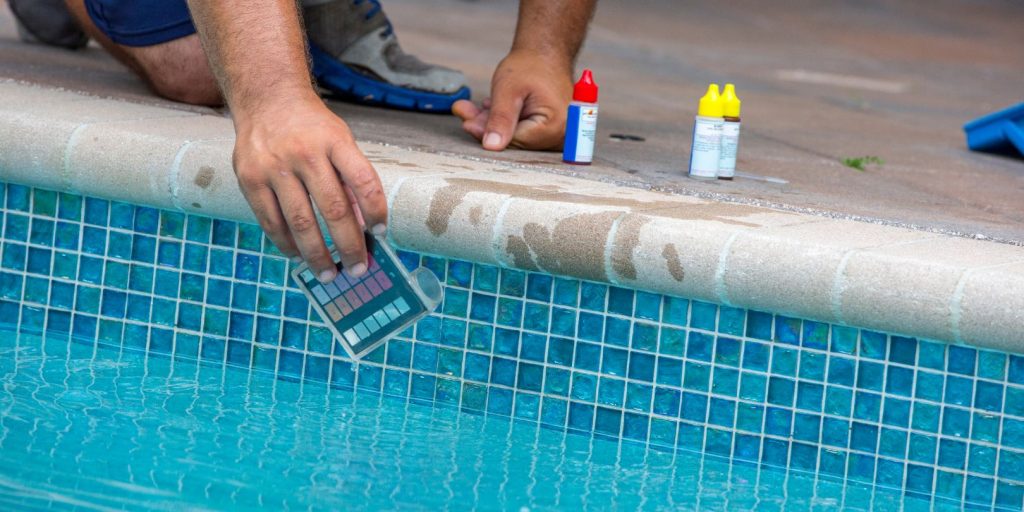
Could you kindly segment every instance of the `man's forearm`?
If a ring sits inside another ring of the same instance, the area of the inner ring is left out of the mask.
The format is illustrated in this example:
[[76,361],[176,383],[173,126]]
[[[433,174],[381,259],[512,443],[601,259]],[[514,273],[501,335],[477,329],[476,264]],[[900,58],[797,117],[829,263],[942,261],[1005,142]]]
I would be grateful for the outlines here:
[[533,52],[562,61],[571,68],[586,36],[587,28],[596,6],[597,0],[521,0],[520,5],[516,33],[512,49]]
[[306,50],[295,0],[266,0],[255,2],[225,2],[217,0],[187,0],[212,68],[229,105],[236,116],[254,114],[278,99],[308,97],[314,94],[306,56]]

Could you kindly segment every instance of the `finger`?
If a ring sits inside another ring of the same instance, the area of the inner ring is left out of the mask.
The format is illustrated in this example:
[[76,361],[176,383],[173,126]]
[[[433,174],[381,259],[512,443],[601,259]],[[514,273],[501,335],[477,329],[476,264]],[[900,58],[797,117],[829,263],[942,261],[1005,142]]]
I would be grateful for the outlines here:
[[452,113],[464,121],[465,121],[475,118],[480,113],[480,109],[475,104],[468,100],[457,100],[452,107]]
[[242,187],[243,193],[251,207],[261,227],[282,254],[293,260],[300,259],[300,253],[291,235],[283,214],[279,205],[277,197],[269,187],[261,185],[253,187]]
[[329,155],[332,164],[340,176],[343,183],[350,188],[366,225],[374,235],[380,236],[386,234],[387,224],[387,202],[379,176],[372,165],[354,143],[346,144],[339,143],[334,146]]
[[366,223],[365,219],[360,209],[356,198],[350,187],[349,187],[342,182],[342,186],[350,203],[353,207],[353,210],[355,213],[359,224],[365,232]]
[[485,127],[489,114],[489,110],[481,110],[479,115],[472,119],[463,122],[463,129],[468,133],[478,140],[482,139],[484,135]]
[[321,282],[329,282],[337,276],[336,268],[326,246],[309,199],[309,194],[298,177],[290,173],[278,173],[273,184],[283,214],[291,234],[302,256]]
[[325,157],[312,171],[303,174],[303,181],[323,219],[341,258],[342,264],[349,274],[355,277],[363,275],[367,269],[366,252],[362,226],[354,210],[354,201],[351,201],[343,188],[340,178]]
[[523,107],[524,99],[520,94],[503,86],[499,83],[494,86],[493,102],[486,125],[483,140],[483,147],[488,150],[497,151],[503,150],[511,141]]
[[514,147],[532,150],[548,150],[560,148],[564,141],[565,125],[564,120],[556,119],[544,114],[534,114],[519,122],[510,145]]

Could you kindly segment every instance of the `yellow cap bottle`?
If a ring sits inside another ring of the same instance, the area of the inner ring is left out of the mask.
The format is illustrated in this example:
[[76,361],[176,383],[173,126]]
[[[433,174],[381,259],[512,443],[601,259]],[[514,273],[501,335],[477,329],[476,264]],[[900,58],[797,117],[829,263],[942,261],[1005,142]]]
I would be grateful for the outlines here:
[[720,159],[718,174],[719,179],[731,180],[735,176],[735,172],[738,150],[740,131],[740,117],[741,101],[736,95],[734,84],[727,83],[720,99],[723,106],[724,120],[722,132],[722,137]]
[[720,101],[723,106],[723,115],[727,117],[740,118],[741,100],[736,96],[734,83],[726,83],[720,97]]
[[719,88],[717,84],[710,84],[706,93],[699,101],[698,116],[707,117],[723,117],[724,113],[723,106],[719,92]]
[[724,120],[723,113],[723,107],[717,84],[710,84],[705,95],[699,101],[698,114],[695,118],[689,168],[689,175],[694,178],[707,179],[715,179],[718,174],[718,170],[721,153],[721,143]]

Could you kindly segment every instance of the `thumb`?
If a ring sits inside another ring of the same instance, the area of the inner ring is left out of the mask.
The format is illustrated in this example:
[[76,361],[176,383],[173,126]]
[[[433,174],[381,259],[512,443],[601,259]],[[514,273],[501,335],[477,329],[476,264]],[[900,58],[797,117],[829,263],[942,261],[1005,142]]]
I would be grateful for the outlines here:
[[496,83],[493,93],[493,102],[484,131],[483,146],[486,150],[497,151],[505,149],[511,141],[521,114],[524,102],[524,97]]

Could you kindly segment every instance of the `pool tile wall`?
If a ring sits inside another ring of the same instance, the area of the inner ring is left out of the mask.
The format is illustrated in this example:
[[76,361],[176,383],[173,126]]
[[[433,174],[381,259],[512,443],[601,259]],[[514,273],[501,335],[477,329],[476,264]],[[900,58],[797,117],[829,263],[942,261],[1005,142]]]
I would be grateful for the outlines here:
[[886,486],[937,499],[1016,509],[1024,505],[1024,357],[757,312],[590,282],[402,251],[406,267],[427,266],[446,284],[444,303],[438,310],[357,364],[348,359],[287,276],[289,265],[256,226],[10,184],[0,184],[0,322],[20,329],[171,356],[266,370],[281,377],[387,394],[668,449],[682,449]]

